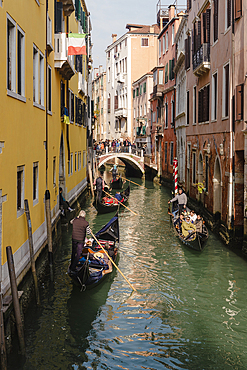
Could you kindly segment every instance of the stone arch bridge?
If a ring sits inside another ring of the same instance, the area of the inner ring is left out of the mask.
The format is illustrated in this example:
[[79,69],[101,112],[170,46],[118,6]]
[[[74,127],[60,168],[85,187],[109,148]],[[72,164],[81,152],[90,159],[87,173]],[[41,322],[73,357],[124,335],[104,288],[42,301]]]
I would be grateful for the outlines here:
[[143,175],[145,171],[144,166],[144,161],[143,150],[138,151],[135,149],[130,148],[132,147],[123,148],[124,151],[114,152],[108,152],[108,147],[106,147],[106,152],[96,154],[97,166],[99,168],[105,164],[107,162],[112,159],[119,158],[123,163],[132,167]]

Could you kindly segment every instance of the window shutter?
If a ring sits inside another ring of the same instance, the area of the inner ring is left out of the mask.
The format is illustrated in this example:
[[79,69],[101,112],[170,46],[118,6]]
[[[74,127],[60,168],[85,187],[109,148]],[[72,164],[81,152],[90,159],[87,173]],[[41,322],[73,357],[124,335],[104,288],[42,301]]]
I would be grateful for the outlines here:
[[229,65],[230,64],[226,65],[225,70],[225,77],[226,81],[225,86],[225,116],[228,116],[229,112]]
[[214,0],[214,43],[218,38],[218,0]]
[[207,32],[207,43],[210,43],[210,33],[211,17],[211,9],[207,9],[206,12],[206,16]]
[[231,0],[227,0],[227,27],[230,27],[231,23]]
[[197,47],[196,51],[197,50],[200,48],[201,44],[201,21],[198,21],[198,27],[197,42]]
[[189,124],[189,112],[190,114],[189,109],[189,102],[190,104],[189,99],[189,91],[187,91],[187,105],[186,120],[188,126]]
[[235,19],[239,19],[242,15],[242,0],[235,0]]
[[207,14],[205,13],[203,13],[203,43],[206,43],[207,41],[207,31],[206,33],[207,29]]
[[202,99],[202,90],[198,92],[198,121],[200,124],[201,120],[201,115],[202,111],[201,113],[202,103],[201,105]]
[[62,24],[63,8],[63,3],[59,2],[56,2],[56,11],[55,28],[55,33],[61,33],[62,31]]
[[172,80],[172,60],[169,60],[169,80]]
[[188,68],[188,39],[189,38],[185,39],[185,70],[189,69]]
[[235,120],[242,120],[243,118],[243,107],[244,101],[243,96],[244,98],[243,89],[244,91],[244,86],[245,85],[241,84],[236,87],[236,115]]
[[192,55],[194,55],[195,47],[195,42],[194,37],[195,31],[193,28],[192,33]]
[[188,63],[188,68],[190,68],[190,62],[191,48],[191,36],[189,36],[188,39],[188,58],[187,65]]

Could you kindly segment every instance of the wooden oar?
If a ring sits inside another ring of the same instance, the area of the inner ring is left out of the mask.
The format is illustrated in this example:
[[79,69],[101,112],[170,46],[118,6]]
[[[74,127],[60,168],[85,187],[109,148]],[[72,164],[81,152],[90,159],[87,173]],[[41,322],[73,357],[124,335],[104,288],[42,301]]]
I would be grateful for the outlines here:
[[144,189],[147,189],[145,186],[141,185],[130,180],[122,176],[122,179],[124,179],[132,183],[141,187],[144,187]]
[[122,203],[120,202],[115,198],[107,192],[104,190],[103,190],[105,193],[106,194],[110,197],[118,202],[118,204],[123,206],[136,215],[139,215],[133,211]]
[[93,233],[92,232],[91,230],[91,234],[95,240],[102,249],[104,252],[108,257],[111,262],[116,268],[120,273],[126,281],[129,284],[133,291],[137,291],[136,290],[134,287],[124,275],[112,259],[104,248]]

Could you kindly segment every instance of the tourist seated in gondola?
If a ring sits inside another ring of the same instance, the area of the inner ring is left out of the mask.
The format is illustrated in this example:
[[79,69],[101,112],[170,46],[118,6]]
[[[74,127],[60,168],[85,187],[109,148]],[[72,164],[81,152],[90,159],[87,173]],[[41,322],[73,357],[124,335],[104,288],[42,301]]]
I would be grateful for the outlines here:
[[197,215],[197,218],[195,222],[196,230],[198,232],[202,233],[203,231],[203,220],[200,215]]
[[184,238],[188,238],[190,234],[194,232],[195,230],[196,232],[196,226],[192,224],[190,220],[190,216],[188,214],[185,219],[186,220],[183,220],[181,228],[182,230],[182,234]]
[[190,220],[194,225],[195,223],[196,219],[197,221],[197,216],[195,212],[192,210],[190,212]]
[[119,193],[121,192],[116,192],[115,197],[119,202],[122,202],[123,200],[123,198],[121,194]]
[[106,197],[103,197],[102,199],[102,203],[106,205],[110,205],[114,203],[114,199]]
[[180,214],[176,221],[175,220],[174,224],[180,235],[181,233],[182,235],[182,223],[184,219],[184,218],[183,214]]

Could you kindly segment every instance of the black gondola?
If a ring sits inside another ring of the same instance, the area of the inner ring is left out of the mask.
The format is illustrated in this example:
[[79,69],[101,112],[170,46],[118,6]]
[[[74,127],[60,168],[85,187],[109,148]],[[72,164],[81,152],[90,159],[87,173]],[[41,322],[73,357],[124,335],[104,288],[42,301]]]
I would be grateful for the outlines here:
[[[202,227],[202,232],[196,231],[195,231],[191,233],[186,237],[185,237],[180,233],[179,229],[175,227],[175,222],[179,216],[178,215],[178,210],[173,218],[173,214],[169,212],[171,211],[168,208],[168,214],[170,215],[171,221],[175,234],[179,239],[182,243],[193,249],[198,251],[202,251],[204,249],[209,236],[207,228],[203,222]],[[191,212],[190,211],[187,207],[187,212]]]
[[[68,274],[71,278],[74,284],[81,287],[81,290],[91,289],[95,287],[105,280],[108,275],[112,273],[114,267],[102,249],[94,239],[92,245],[92,246],[85,245],[80,259],[78,263],[75,271],[68,270]],[[96,237],[101,244],[107,251],[107,252],[114,262],[116,263],[118,258],[119,238],[119,231],[118,212],[107,224],[103,226],[101,230],[96,233]]]
[[122,189],[123,185],[123,181],[121,177],[120,177],[114,181],[113,182],[113,178],[110,183],[110,187],[113,189]]
[[[94,207],[97,209],[98,213],[104,214],[105,213],[116,212],[119,206],[119,204],[108,204],[108,205],[98,201],[96,197],[93,203]],[[130,186],[128,186],[124,191],[120,193],[124,199],[124,201],[120,203],[126,204],[129,198],[130,190]],[[121,209],[121,204],[120,207]],[[123,206],[122,208],[124,208]]]

